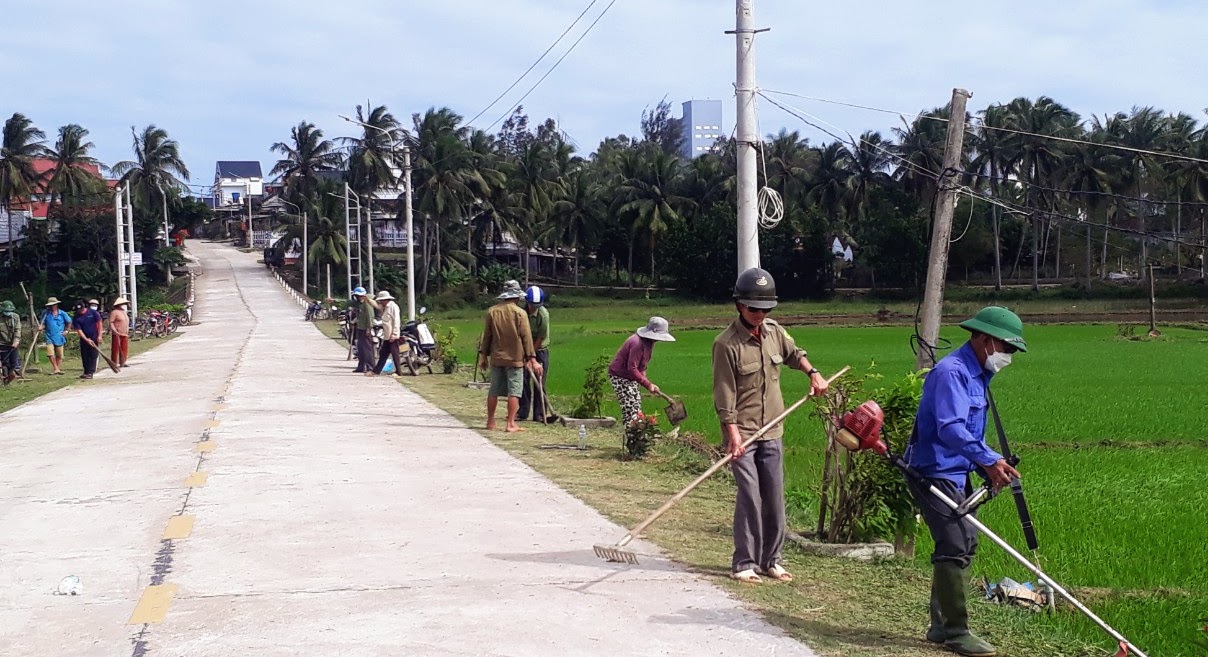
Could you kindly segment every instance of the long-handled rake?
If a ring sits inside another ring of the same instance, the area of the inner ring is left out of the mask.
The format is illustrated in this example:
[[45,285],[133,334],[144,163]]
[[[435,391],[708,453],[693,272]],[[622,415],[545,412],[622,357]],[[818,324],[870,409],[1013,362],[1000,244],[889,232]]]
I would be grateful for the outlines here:
[[[729,463],[734,457],[727,453],[696,479],[676,494],[643,521],[633,528],[615,544],[609,546],[603,545],[593,545],[595,554],[602,559],[610,562],[638,564],[637,554],[623,548],[637,537],[667,511],[703,482]],[[789,407],[744,441],[742,445],[744,450],[776,426],[810,399],[811,395],[807,394]],[[847,372],[851,367],[845,366],[827,380],[828,384],[834,381]]]

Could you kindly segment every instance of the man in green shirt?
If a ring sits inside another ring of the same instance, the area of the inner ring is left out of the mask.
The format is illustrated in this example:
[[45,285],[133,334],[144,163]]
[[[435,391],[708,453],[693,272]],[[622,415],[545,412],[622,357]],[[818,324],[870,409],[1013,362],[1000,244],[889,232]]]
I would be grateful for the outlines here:
[[357,312],[354,333],[354,340],[358,361],[355,373],[364,373],[373,370],[376,357],[372,343],[372,331],[375,318],[375,311],[381,311],[381,306],[368,293],[366,289],[358,286],[353,291],[353,298],[356,303]]
[[17,377],[21,368],[18,349],[20,345],[21,329],[21,320],[12,301],[6,300],[0,303],[0,369],[3,373],[2,383],[7,386]]
[[[549,364],[549,313],[545,306],[546,296],[543,290],[537,286],[530,286],[525,293],[525,308],[527,313],[537,360],[542,366],[544,372],[548,372]],[[525,369],[522,395],[520,401],[517,420],[528,420],[531,406],[533,421],[544,424],[547,411],[544,402],[545,395],[544,384],[546,374],[536,378],[529,369]]]

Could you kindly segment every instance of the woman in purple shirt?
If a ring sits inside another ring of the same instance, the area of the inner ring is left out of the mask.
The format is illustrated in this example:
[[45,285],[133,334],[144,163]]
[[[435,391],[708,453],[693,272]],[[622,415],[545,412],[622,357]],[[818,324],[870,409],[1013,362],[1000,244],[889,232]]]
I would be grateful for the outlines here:
[[623,424],[627,427],[636,420],[641,412],[641,395],[638,385],[643,386],[653,393],[657,393],[660,389],[647,378],[646,372],[655,342],[674,342],[675,338],[670,334],[667,320],[658,316],[650,318],[646,327],[637,329],[636,333],[627,339],[618,351],[608,369],[609,378],[621,407]]

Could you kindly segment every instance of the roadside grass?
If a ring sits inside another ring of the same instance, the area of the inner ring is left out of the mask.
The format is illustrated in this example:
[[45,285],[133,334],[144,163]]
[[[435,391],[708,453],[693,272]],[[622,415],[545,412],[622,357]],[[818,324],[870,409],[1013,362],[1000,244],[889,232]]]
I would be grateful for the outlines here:
[[[1208,332],[1169,328],[1159,340],[1126,340],[1110,325],[1029,326],[1030,349],[994,384],[1008,434],[1023,458],[1024,483],[1040,535],[1042,566],[1067,588],[1093,596],[1086,602],[1151,655],[1192,655],[1197,620],[1208,616],[1208,487],[1208,441],[1198,413],[1208,404],[1208,389],[1198,383],[1208,371]],[[915,561],[865,565],[795,554],[791,563],[804,577],[802,586],[738,589],[740,595],[803,639],[833,655],[932,654],[916,640],[924,628],[930,540],[923,528]],[[538,442],[574,441],[573,430],[535,427],[521,437],[487,436],[621,524],[636,522],[706,466],[664,447],[650,463],[617,462],[619,432],[606,433],[607,451],[586,453],[536,450]],[[731,586],[727,579],[732,491],[726,475],[688,498],[685,507],[658,524],[649,536],[678,560]],[[975,625],[1017,654],[1092,655],[1109,642],[1090,622],[1067,609],[1051,617],[979,605]],[[859,372],[870,366],[891,381],[914,367],[907,345],[910,329],[899,327],[857,328],[800,327],[790,330],[824,372],[850,363]],[[717,331],[677,331],[678,342],[656,346],[650,378],[685,401],[690,415],[684,427],[718,441],[712,405],[709,345]],[[549,389],[556,408],[569,409],[581,388],[584,368],[599,355],[610,356],[634,326],[608,333],[609,320],[575,326],[555,321]],[[790,521],[794,529],[809,529],[815,517],[823,438],[818,423],[803,410],[788,420],[786,428],[786,481],[791,493]],[[481,393],[463,388],[469,370],[456,377],[421,377],[404,382],[469,424],[481,427]],[[974,574],[991,578],[1035,579],[984,539]],[[1007,496],[986,506],[984,520],[1013,545],[1024,546],[1013,505]],[[787,371],[782,385],[788,402],[806,393],[804,376]],[[956,345],[966,334],[958,328],[943,331]],[[647,398],[645,411],[661,412],[663,402]],[[604,414],[620,416],[615,401],[609,398]],[[473,358],[473,337],[464,358]]]
[[[36,373],[27,373],[25,383],[18,380],[7,386],[0,388],[0,413],[6,412],[22,404],[59,389],[72,385],[87,383],[78,379],[83,371],[78,350],[66,351],[62,368],[64,375],[55,376],[48,373],[54,370],[50,365],[43,348],[36,364],[40,371]],[[175,338],[177,333],[163,338],[153,338],[131,341],[129,354],[131,358],[150,350],[167,340]],[[107,368],[103,360],[98,358],[98,372]],[[107,341],[102,347],[108,356],[109,345]],[[22,359],[26,355],[23,348]]]

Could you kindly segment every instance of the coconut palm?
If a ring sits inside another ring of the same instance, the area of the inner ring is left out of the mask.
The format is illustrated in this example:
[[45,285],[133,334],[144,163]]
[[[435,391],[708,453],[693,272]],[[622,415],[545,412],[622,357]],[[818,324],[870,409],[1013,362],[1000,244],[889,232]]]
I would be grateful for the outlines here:
[[141,133],[131,128],[135,160],[119,162],[112,167],[113,173],[121,177],[122,181],[131,185],[131,198],[136,205],[148,211],[154,211],[157,204],[165,208],[170,192],[183,188],[190,175],[187,167],[180,156],[178,143],[170,138],[166,130],[148,124]]
[[281,176],[285,183],[288,196],[296,205],[303,206],[314,203],[314,194],[318,184],[318,172],[338,170],[342,163],[343,155],[336,147],[333,141],[325,139],[322,131],[309,122],[302,121],[291,129],[291,143],[277,142],[270,147],[271,152],[280,153],[282,157],[269,173]]
[[858,142],[850,148],[848,158],[850,175],[847,180],[847,197],[846,212],[850,231],[856,233],[864,217],[870,194],[873,190],[888,186],[893,182],[888,170],[890,163],[893,144],[886,141],[879,132],[867,131],[860,136]]
[[[972,157],[969,169],[980,178],[975,184],[984,184],[994,198],[1001,199],[1006,180],[1014,174],[1016,164],[1008,142],[1009,133],[1003,131],[1007,115],[1006,107],[1000,104],[995,104],[982,111],[980,125],[971,138]],[[1002,206],[995,204],[991,208],[993,240],[995,289],[1000,290],[1002,286],[1002,267],[1000,227]]]
[[630,286],[634,285],[632,259],[633,243],[639,235],[645,236],[649,247],[651,278],[657,280],[655,250],[658,237],[665,232],[672,221],[681,220],[679,209],[684,206],[684,199],[675,193],[681,173],[679,158],[668,154],[660,149],[646,148],[631,154],[623,168],[626,176],[618,190],[617,215],[627,220],[630,227]]
[[817,150],[817,162],[808,181],[809,188],[805,199],[818,207],[836,229],[842,229],[845,225],[844,209],[848,186],[848,182],[851,177],[851,153],[842,142],[835,141]]
[[[14,199],[27,200],[35,188],[38,177],[33,165],[33,160],[42,155],[45,133],[36,127],[30,119],[19,113],[15,113],[4,123],[2,140],[0,140],[0,207],[8,217]],[[13,258],[13,222],[9,217],[7,241],[7,260],[11,268]]]
[[525,269],[527,278],[530,272],[531,248],[551,234],[553,228],[551,220],[559,186],[553,150],[545,143],[534,140],[524,145],[514,164],[512,187],[513,210],[508,218],[508,228],[525,251]]
[[355,138],[339,138],[348,148],[347,163],[349,184],[358,195],[369,197],[379,190],[393,188],[397,183],[394,158],[395,145],[401,142],[405,135],[399,123],[384,105],[372,108],[367,113],[360,104],[356,108],[356,120],[362,124],[362,136]]
[[87,167],[95,167],[99,170],[102,166],[98,160],[90,156],[89,152],[95,145],[86,139],[90,132],[78,124],[69,124],[59,128],[59,135],[54,147],[46,150],[46,156],[54,162],[54,167],[46,186],[48,192],[59,200],[89,195],[98,193],[102,180]]
[[561,180],[561,188],[558,200],[554,203],[553,218],[559,240],[570,246],[575,259],[574,280],[578,286],[579,278],[580,245],[592,239],[600,228],[600,199],[601,187],[595,180],[591,171],[585,167],[580,167]]
[[949,113],[947,107],[931,110],[918,117],[904,128],[893,128],[897,141],[895,149],[900,159],[895,161],[894,178],[903,184],[906,190],[916,195],[925,207],[930,206],[937,189],[937,180],[943,168],[943,156],[946,140],[946,120]]

